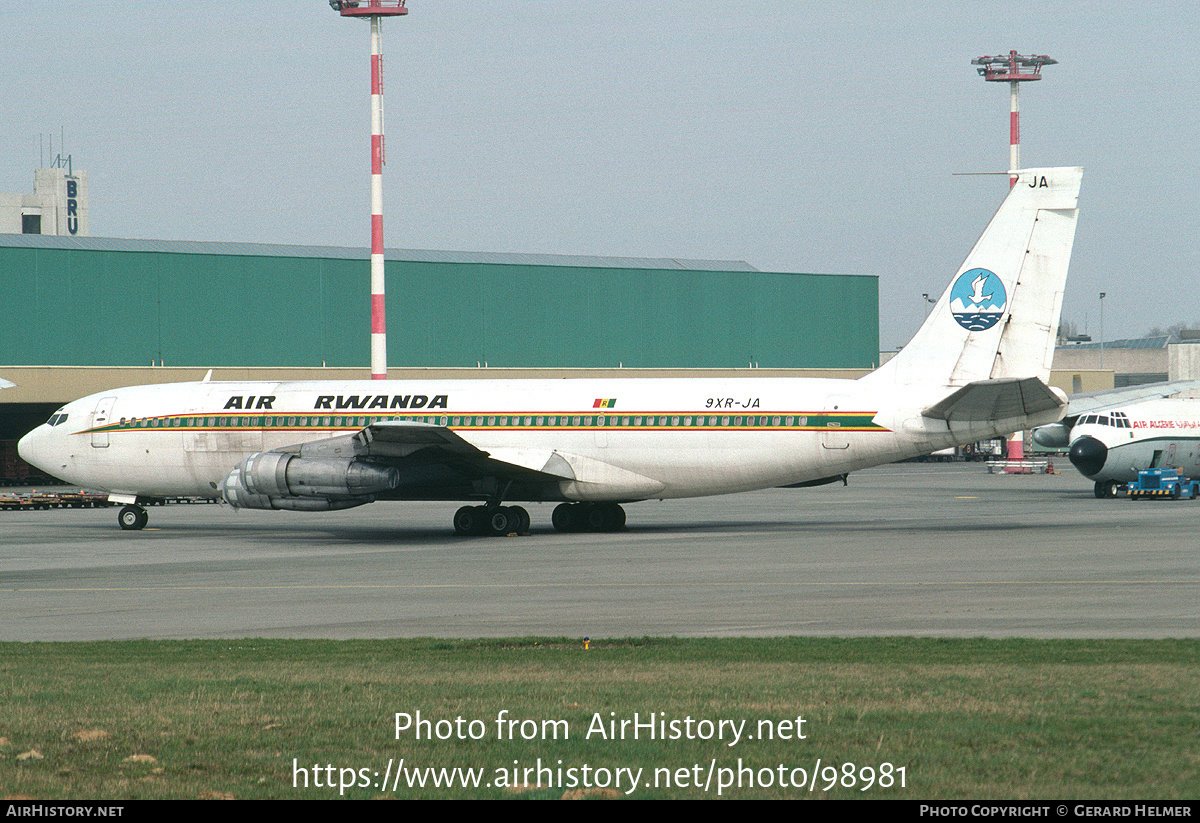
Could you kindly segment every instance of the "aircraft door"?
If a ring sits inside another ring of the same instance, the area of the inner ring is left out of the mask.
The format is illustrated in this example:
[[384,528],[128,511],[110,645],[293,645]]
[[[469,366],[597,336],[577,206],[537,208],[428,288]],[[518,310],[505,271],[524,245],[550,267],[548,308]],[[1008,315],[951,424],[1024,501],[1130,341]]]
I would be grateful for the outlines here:
[[116,397],[104,397],[99,400],[93,413],[92,428],[92,446],[96,448],[107,448],[109,444],[109,435],[107,431],[96,431],[108,424],[112,418]]
[[824,409],[826,413],[825,424],[821,434],[822,448],[829,450],[849,450],[849,433],[843,429],[842,420],[838,412],[847,410],[848,396],[844,395],[832,395],[826,398]]

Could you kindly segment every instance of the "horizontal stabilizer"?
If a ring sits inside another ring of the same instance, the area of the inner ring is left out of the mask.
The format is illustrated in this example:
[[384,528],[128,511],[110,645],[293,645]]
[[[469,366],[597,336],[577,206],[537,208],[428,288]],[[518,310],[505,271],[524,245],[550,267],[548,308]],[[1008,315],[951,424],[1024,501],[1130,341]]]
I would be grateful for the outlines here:
[[952,422],[970,422],[994,420],[1005,420],[1026,417],[1063,406],[1065,401],[1040,379],[1032,378],[1006,378],[973,382],[955,391],[944,399],[922,411],[924,417]]
[[10,388],[14,386],[15,384],[1,378],[0,379],[0,389]]

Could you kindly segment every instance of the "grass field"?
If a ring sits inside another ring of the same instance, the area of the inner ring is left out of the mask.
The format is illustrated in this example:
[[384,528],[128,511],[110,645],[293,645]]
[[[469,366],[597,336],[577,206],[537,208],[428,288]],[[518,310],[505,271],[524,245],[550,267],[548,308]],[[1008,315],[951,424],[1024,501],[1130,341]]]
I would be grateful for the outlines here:
[[784,638],[780,639],[642,639],[594,642],[587,651],[577,640],[377,641],[226,640],[0,644],[0,795],[47,799],[493,797],[552,799],[581,789],[586,796],[642,798],[734,797],[964,799],[1184,799],[1200,797],[1200,641],[1084,641]]

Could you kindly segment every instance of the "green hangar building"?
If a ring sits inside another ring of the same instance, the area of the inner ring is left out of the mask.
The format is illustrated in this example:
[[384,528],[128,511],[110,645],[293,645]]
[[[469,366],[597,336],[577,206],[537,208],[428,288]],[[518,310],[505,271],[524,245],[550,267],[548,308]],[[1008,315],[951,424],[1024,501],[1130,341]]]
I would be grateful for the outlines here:
[[[869,371],[878,361],[878,284],[877,277],[763,272],[741,262],[388,250],[386,256],[389,374],[470,377],[623,372],[628,376],[690,370],[747,370],[804,375]],[[0,337],[0,377],[17,385],[0,391],[0,443],[14,441],[63,403],[93,392],[125,385],[201,379],[211,367],[214,379],[309,379],[369,377],[369,257],[366,249],[138,240],[22,234],[0,234],[0,284],[7,309]]]
[[[626,368],[870,368],[878,357],[878,285],[875,277],[760,272],[741,262],[606,258],[388,250],[386,257],[389,363],[413,367]],[[369,287],[366,251],[360,249],[0,235],[0,279],[10,319],[0,336],[0,364],[117,367],[160,363],[173,366],[367,366],[369,357]]]

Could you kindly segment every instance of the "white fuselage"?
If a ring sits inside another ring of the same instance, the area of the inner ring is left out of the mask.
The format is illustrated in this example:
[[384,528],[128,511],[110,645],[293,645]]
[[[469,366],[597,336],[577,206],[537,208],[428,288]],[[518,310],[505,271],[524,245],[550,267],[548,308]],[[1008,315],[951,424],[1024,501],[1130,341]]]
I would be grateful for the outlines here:
[[1097,471],[1084,471],[1097,466],[1075,464],[1091,480],[1127,482],[1137,479],[1138,471],[1150,468],[1178,468],[1188,477],[1200,477],[1200,399],[1167,398],[1151,400],[1099,413],[1082,415],[1071,430],[1070,443],[1075,448],[1086,438],[1092,438],[1104,446],[1104,458]]
[[[634,379],[614,379],[194,383],[125,388],[93,395],[71,403],[20,442],[22,456],[66,481],[123,495],[217,497],[222,479],[248,455],[353,433],[379,420],[403,420],[443,427],[497,458],[520,463],[522,454],[553,452],[612,469],[592,484],[562,484],[559,499],[645,499],[722,494],[812,481],[1002,433],[1026,422],[990,421],[952,430],[944,421],[922,418],[919,411],[947,391],[897,388],[886,392],[860,381],[811,379]],[[1045,423],[1057,418],[1058,411],[1045,414]]]

